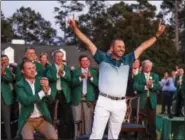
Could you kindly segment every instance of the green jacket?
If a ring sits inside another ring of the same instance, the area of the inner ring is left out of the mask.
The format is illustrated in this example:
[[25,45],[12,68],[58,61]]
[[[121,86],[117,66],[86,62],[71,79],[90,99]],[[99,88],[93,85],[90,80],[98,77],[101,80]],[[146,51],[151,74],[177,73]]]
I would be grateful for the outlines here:
[[[33,63],[36,65],[37,76],[42,77],[44,72],[44,68],[43,67],[40,63],[36,62]],[[16,81],[19,81],[23,76],[21,72],[21,67],[20,69],[21,63],[19,63],[16,68],[15,73],[15,77]]]
[[[147,90],[145,90],[146,81],[144,73],[141,73],[137,75],[134,78],[134,82],[133,86],[134,90],[136,90],[138,95],[140,98],[140,109],[144,109],[144,108],[146,104],[147,94]],[[151,72],[150,77],[152,77],[153,83],[153,88],[149,89],[149,97],[151,105],[153,109],[156,109],[157,101],[157,92],[160,88],[159,79],[158,75],[154,73],[152,73]]]
[[30,116],[32,113],[34,109],[34,104],[36,104],[39,110],[42,114],[45,119],[49,122],[52,123],[51,117],[49,111],[45,102],[46,100],[52,102],[54,99],[56,95],[56,88],[52,86],[50,86],[51,88],[51,94],[48,96],[46,96],[41,100],[38,94],[41,91],[40,78],[36,77],[35,82],[35,95],[33,95],[31,88],[28,82],[23,78],[21,78],[21,80],[17,82],[15,86],[15,90],[17,95],[17,98],[21,105],[21,109],[20,114],[18,120],[18,128],[17,135],[20,135],[22,129],[27,120]]
[[[61,84],[62,90],[64,94],[65,98],[68,104],[69,103],[71,102],[71,86],[70,88],[71,82],[71,72],[69,67],[65,65],[64,64],[64,69],[65,73],[64,77],[62,77],[64,76],[60,77],[61,81]],[[52,64],[52,65],[48,67],[46,74],[46,77],[49,79],[50,83],[54,84],[56,87],[56,83],[58,79],[57,76],[57,70],[55,64]]]
[[13,77],[11,72],[9,68],[6,68],[6,73],[5,75],[1,75],[1,96],[3,100],[6,105],[9,105],[13,103],[13,96],[12,91],[10,87],[10,83],[14,82],[13,81]]
[[[82,95],[82,86],[83,82],[79,78],[81,74],[81,68],[80,68],[73,70],[72,87],[73,87],[72,94],[72,105],[78,105],[80,103]],[[97,71],[91,68],[89,68],[89,70],[93,78],[93,80],[88,79],[87,82],[87,92],[86,97],[87,101],[94,101],[95,99],[95,95],[96,89],[98,86],[98,76]]]

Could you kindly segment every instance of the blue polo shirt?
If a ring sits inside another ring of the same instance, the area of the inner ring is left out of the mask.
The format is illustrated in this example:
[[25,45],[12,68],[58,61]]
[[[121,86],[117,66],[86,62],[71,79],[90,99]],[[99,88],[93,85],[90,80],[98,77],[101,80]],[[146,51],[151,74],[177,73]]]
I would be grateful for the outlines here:
[[134,61],[135,60],[135,56],[134,52],[131,53],[127,55],[120,57],[122,58],[118,61],[112,58],[112,56],[99,50],[97,50],[94,56],[94,58],[99,65],[99,88],[100,92],[105,93],[112,96],[117,97],[123,97],[126,95],[126,91],[128,79],[129,72],[130,66]]

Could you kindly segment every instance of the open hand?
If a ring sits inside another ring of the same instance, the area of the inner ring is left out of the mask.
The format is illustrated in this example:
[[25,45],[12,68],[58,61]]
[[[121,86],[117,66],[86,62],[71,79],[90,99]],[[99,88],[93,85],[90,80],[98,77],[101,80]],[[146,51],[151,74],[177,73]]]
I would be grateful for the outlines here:
[[161,23],[161,21],[160,19],[158,26],[158,30],[156,34],[157,38],[158,37],[164,32],[166,27]]
[[77,25],[73,14],[73,18],[68,21],[68,23],[73,29],[77,27]]

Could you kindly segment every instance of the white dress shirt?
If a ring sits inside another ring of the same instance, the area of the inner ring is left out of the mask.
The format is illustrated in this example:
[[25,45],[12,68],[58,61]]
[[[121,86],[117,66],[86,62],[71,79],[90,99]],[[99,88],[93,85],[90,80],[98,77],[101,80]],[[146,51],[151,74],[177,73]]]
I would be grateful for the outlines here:
[[[55,64],[57,71],[56,76],[57,76],[56,89],[58,90],[62,90],[61,83],[62,82],[60,76],[59,74],[58,76],[59,68],[57,64]],[[65,70],[62,76],[64,77],[65,75]]]
[[[152,80],[152,76],[151,78],[150,73],[144,73],[146,81],[147,82],[150,80]],[[147,90],[147,97],[149,97],[149,90],[147,86],[145,86],[145,90]],[[153,83],[152,86],[153,88]]]
[[[87,93],[87,78],[83,78],[82,80],[83,82],[82,87],[82,91],[83,95],[86,95]],[[85,68],[81,68],[81,72],[84,73],[88,73],[88,68],[84,69]]]
[[[42,115],[38,108],[36,104],[34,104],[34,109],[30,117],[31,118],[37,118],[41,116],[42,116]],[[33,95],[35,95],[35,80],[32,84],[30,81],[26,80],[30,86],[32,91]],[[38,94],[41,100],[45,95],[45,94],[43,90],[41,90]],[[48,95],[52,94],[51,93],[51,89],[49,89]]]

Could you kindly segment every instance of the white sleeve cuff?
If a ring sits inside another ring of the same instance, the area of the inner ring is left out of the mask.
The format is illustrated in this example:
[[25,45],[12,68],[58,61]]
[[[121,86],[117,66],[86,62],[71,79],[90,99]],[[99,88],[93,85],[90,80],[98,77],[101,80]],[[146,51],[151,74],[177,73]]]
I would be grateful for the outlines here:
[[51,95],[51,88],[50,88],[47,94],[47,95]]
[[58,75],[58,72],[57,70],[56,77],[59,78],[61,77]]
[[64,70],[62,76],[63,78],[66,74],[66,72]]
[[81,75],[80,77],[79,75],[79,80],[82,81]]
[[91,77],[90,80],[93,81],[93,77]]
[[145,90],[148,90],[147,86],[145,86]]
[[152,84],[151,88],[153,88],[155,86]]
[[43,90],[41,90],[38,94],[41,100],[45,95],[45,94]]

